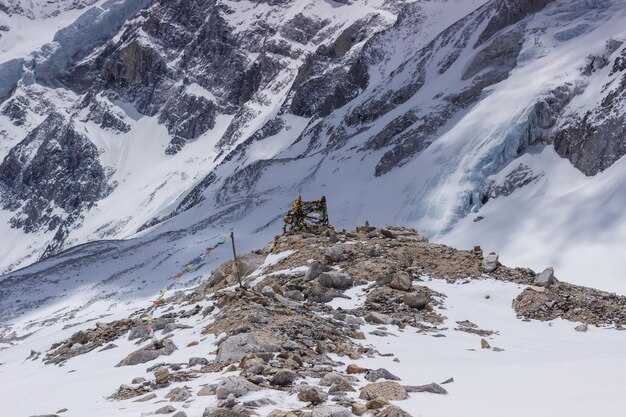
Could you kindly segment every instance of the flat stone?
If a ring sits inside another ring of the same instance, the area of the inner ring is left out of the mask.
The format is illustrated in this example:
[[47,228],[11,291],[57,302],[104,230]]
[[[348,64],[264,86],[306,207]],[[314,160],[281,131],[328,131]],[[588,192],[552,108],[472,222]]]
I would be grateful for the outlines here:
[[134,402],[144,402],[157,398],[157,396],[155,393],[151,393],[133,401]]
[[197,396],[207,396],[214,395],[216,392],[216,385],[208,385],[203,387],[198,391]]
[[435,394],[439,394],[443,395],[448,394],[447,390],[435,383],[431,383],[426,385],[414,386],[405,386],[406,392],[426,392]]
[[242,333],[228,337],[225,341],[220,344],[216,358],[216,362],[220,362],[229,363],[238,362],[248,353],[253,353],[274,351],[278,350],[278,347],[260,343],[251,333]]
[[227,399],[228,395],[232,394],[236,397],[241,397],[252,391],[258,391],[259,387],[240,376],[230,376],[221,381],[217,386],[216,391],[216,395],[218,399]]
[[390,324],[392,321],[391,317],[388,316],[384,314],[376,312],[369,312],[365,317],[365,321],[372,324]]
[[383,379],[397,381],[401,379],[394,375],[387,370],[383,368],[378,369],[370,371],[366,374],[365,379],[371,382],[375,382],[379,379]]
[[171,339],[165,339],[156,346],[153,342],[145,346],[138,350],[133,352],[117,364],[116,367],[129,366],[148,362],[155,359],[160,356],[168,356],[178,349]]
[[390,400],[403,400],[409,397],[406,390],[400,383],[393,381],[384,381],[382,382],[370,383],[362,388],[360,394],[359,398],[369,400],[381,397]]
[[312,417],[351,417],[352,413],[350,409],[344,407],[338,406],[319,406],[314,408],[312,413]]
[[166,406],[160,408],[155,411],[154,414],[167,414],[172,413],[176,411],[176,408],[170,405],[166,405]]

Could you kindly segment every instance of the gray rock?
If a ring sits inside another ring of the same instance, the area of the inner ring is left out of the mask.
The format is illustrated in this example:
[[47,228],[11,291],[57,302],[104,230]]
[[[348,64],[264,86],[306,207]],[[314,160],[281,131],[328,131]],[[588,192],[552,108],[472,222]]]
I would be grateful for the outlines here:
[[170,401],[175,402],[181,402],[185,401],[190,398],[192,394],[191,393],[187,388],[183,387],[178,387],[171,390],[170,391],[165,397],[169,399]]
[[215,395],[216,391],[217,385],[207,385],[203,387],[198,391],[197,396],[204,396]]
[[355,378],[335,372],[327,372],[321,379],[319,383],[320,386],[330,386],[343,382],[359,381]]
[[382,228],[381,230],[380,228],[380,234],[381,234],[385,237],[391,239],[396,239],[397,237],[397,235],[395,233],[390,230]]
[[400,271],[394,275],[389,285],[393,289],[404,291],[410,291],[412,287],[412,281],[410,276],[407,272]]
[[425,308],[428,304],[428,298],[422,295],[414,294],[408,294],[403,299],[404,303],[411,308],[421,310]]
[[497,269],[498,265],[499,256],[496,253],[492,252],[485,257],[482,262],[482,268],[484,272],[489,273],[493,272]]
[[176,346],[170,339],[165,339],[157,345],[151,343],[138,350],[133,352],[117,364],[116,367],[137,365],[135,364],[145,363],[155,359],[160,356],[168,356],[178,349]]
[[554,275],[554,270],[552,267],[548,267],[550,268],[547,268],[538,275],[536,276],[535,281],[536,285],[544,287],[548,287],[553,284],[557,282],[558,282],[555,276]]
[[235,397],[240,397],[245,395],[249,392],[254,391],[258,391],[260,387],[258,387],[244,378],[239,376],[230,376],[225,379],[218,384],[216,390],[216,395],[218,399],[226,399],[231,393]]
[[188,365],[191,367],[198,365],[203,366],[208,365],[209,363],[208,359],[200,357],[191,357],[188,362]]
[[84,344],[88,343],[89,342],[89,338],[86,332],[82,331],[78,331],[71,336],[70,339],[73,343]]
[[167,405],[158,409],[153,413],[157,414],[167,414],[172,413],[176,411],[176,408],[170,405]]
[[333,270],[333,271],[324,272],[319,275],[318,280],[320,285],[326,288],[331,288],[340,290],[344,290],[352,287],[353,283],[352,278],[347,274],[343,272]]
[[133,401],[134,402],[144,402],[157,398],[157,396],[155,393],[151,393],[149,394],[144,396],[140,398]]
[[441,394],[443,395],[448,394],[447,390],[435,383],[425,385],[417,386],[405,386],[406,392],[427,392],[435,394]]
[[292,371],[288,370],[279,370],[273,377],[270,382],[271,385],[282,386],[287,386],[292,384],[298,376]]
[[588,325],[586,324],[581,324],[577,326],[574,329],[579,332],[586,332],[588,329]]
[[408,398],[407,389],[395,381],[383,381],[368,384],[362,388],[360,393],[359,398],[367,400],[372,400],[381,397],[387,400],[403,400]]
[[365,321],[372,324],[390,324],[392,321],[391,317],[388,316],[384,314],[376,312],[369,312],[365,317]]
[[285,293],[285,297],[292,300],[297,301],[304,301],[304,296],[302,292],[297,290],[291,290],[286,292]]
[[335,244],[335,245],[323,249],[322,252],[325,257],[326,261],[333,263],[348,259],[348,256],[345,250],[344,245],[340,244]]
[[158,384],[164,384],[168,383],[170,375],[170,374],[167,368],[163,367],[159,367],[154,371],[155,381]]
[[180,411],[178,412],[171,417],[187,417],[187,415],[184,411]]
[[352,413],[350,409],[344,407],[338,406],[319,406],[314,408],[312,413],[312,417],[352,417]]
[[379,379],[383,379],[396,381],[400,380],[400,378],[394,375],[387,370],[383,368],[378,368],[380,369],[372,370],[370,371],[366,374],[365,379],[371,382],[375,382]]
[[269,298],[273,298],[275,297],[275,293],[272,287],[267,285],[261,289],[261,294]]
[[302,390],[298,394],[298,399],[301,401],[310,403],[315,405],[323,403],[328,398],[327,394],[322,391],[317,387],[309,387]]
[[308,291],[308,300],[319,303],[324,303],[332,301],[335,298],[342,298],[351,299],[340,291],[332,288],[327,288],[322,286],[316,282]]
[[356,391],[352,385],[353,384],[351,384],[345,380],[341,381],[338,381],[338,382],[331,385],[328,391],[329,393],[330,394],[346,392],[352,392]]
[[305,274],[305,278],[308,280],[313,280],[317,278],[322,272],[325,272],[333,269],[328,266],[323,264],[319,261],[317,260],[313,260],[310,265],[308,270]]
[[136,377],[130,382],[133,384],[140,384],[146,381],[146,379],[142,377]]
[[277,351],[278,347],[260,343],[251,333],[243,333],[228,337],[225,341],[220,344],[216,358],[216,362],[223,362],[227,363],[238,362],[244,357],[246,353],[257,353],[262,352]]

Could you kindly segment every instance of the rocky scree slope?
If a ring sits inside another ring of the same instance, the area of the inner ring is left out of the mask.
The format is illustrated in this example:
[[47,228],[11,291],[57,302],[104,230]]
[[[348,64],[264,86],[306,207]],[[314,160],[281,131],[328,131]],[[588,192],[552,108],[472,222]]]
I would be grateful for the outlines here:
[[[271,246],[241,256],[237,266],[247,289],[239,289],[234,262],[229,261],[218,267],[202,285],[167,297],[167,304],[159,308],[155,326],[160,343],[151,342],[143,318],[148,310],[140,310],[123,319],[89,325],[53,345],[47,352],[32,352],[28,359],[71,368],[75,360],[87,354],[95,359],[104,352],[118,352],[118,367],[149,366],[138,376],[109,391],[110,401],[159,414],[218,416],[351,416],[370,412],[377,416],[411,416],[401,407],[422,402],[425,394],[446,395],[455,378],[441,377],[441,382],[422,381],[422,385],[411,385],[384,368],[369,369],[354,363],[363,358],[379,358],[397,363],[402,356],[389,347],[383,352],[368,342],[373,338],[396,339],[406,332],[444,339],[451,331],[471,334],[478,349],[502,352],[503,347],[492,347],[502,329],[484,329],[470,320],[456,321],[452,330],[449,326],[446,294],[430,288],[439,281],[465,288],[476,281],[517,283],[524,289],[512,303],[509,314],[527,321],[561,318],[582,323],[575,330],[587,331],[587,324],[623,330],[626,323],[626,297],[560,282],[550,268],[540,274],[524,268],[509,268],[499,263],[495,253],[484,257],[481,250],[461,251],[433,243],[409,228],[377,228],[366,224],[351,232],[329,230],[322,236],[305,234],[282,236],[270,254]],[[212,351],[209,355],[193,356],[180,362],[186,350],[199,348]],[[183,347],[174,340],[189,340]],[[122,358],[122,350],[135,350]],[[461,311],[470,319],[473,311]],[[186,331],[188,339],[176,339]],[[181,353],[174,362],[168,357]]]

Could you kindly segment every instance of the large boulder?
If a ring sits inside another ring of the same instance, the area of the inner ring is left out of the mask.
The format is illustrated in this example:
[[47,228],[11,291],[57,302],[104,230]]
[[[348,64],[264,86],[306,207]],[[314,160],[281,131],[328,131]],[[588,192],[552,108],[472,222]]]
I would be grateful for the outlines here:
[[288,370],[279,370],[273,377],[270,382],[271,385],[278,386],[287,386],[293,384],[293,383],[297,377],[296,373],[292,371]]
[[406,291],[410,291],[412,287],[412,281],[410,275],[404,271],[400,271],[394,275],[389,284],[390,287],[397,290]]
[[252,391],[258,391],[259,389],[256,385],[250,382],[246,379],[242,377],[238,376],[230,376],[219,383],[216,389],[216,395],[218,399],[226,399],[231,393],[236,397],[241,397]]
[[538,275],[535,279],[536,279],[536,283],[538,286],[547,287],[557,282],[557,280],[555,276],[554,275],[554,270],[552,267],[548,267],[550,268],[547,268]]
[[308,280],[313,280],[319,277],[319,276],[322,272],[326,272],[332,270],[332,268],[328,266],[323,264],[319,261],[317,260],[313,260],[310,265],[309,268],[305,274],[305,278]]
[[498,263],[499,257],[496,253],[492,252],[485,257],[482,262],[482,268],[484,272],[489,273],[493,272],[497,269],[499,262]]
[[227,363],[238,362],[248,353],[270,352],[278,350],[278,347],[263,343],[257,340],[253,334],[249,333],[243,333],[231,336],[221,343],[216,358],[216,362],[223,362]]
[[172,340],[168,339],[165,339],[158,343],[151,343],[138,350],[131,353],[116,365],[116,367],[129,366],[148,362],[155,359],[160,356],[168,356],[178,349]]
[[428,304],[428,299],[426,296],[417,294],[408,294],[403,299],[404,303],[409,307],[414,309],[423,310]]
[[324,272],[319,275],[318,280],[319,283],[322,287],[343,290],[350,288],[353,284],[352,278],[347,274],[343,272],[333,270],[333,271]]
[[370,383],[362,388],[360,394],[359,398],[366,400],[371,400],[380,397],[384,398],[387,400],[403,400],[409,398],[406,390],[400,383],[393,381],[384,381],[382,382]]

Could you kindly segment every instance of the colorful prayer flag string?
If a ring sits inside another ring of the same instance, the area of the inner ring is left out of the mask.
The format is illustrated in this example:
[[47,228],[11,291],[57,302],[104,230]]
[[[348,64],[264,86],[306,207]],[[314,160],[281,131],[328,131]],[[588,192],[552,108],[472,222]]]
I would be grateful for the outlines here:
[[[190,261],[183,266],[182,270],[173,277],[173,279],[180,279],[187,273],[202,265],[203,259],[207,257],[213,250],[227,242],[231,237],[228,235],[218,241],[214,246],[207,248],[205,252]],[[165,296],[168,290],[161,290],[155,301],[154,299],[146,318],[147,328],[149,335],[154,341],[158,341],[154,332],[154,317],[157,307],[166,304]]]

